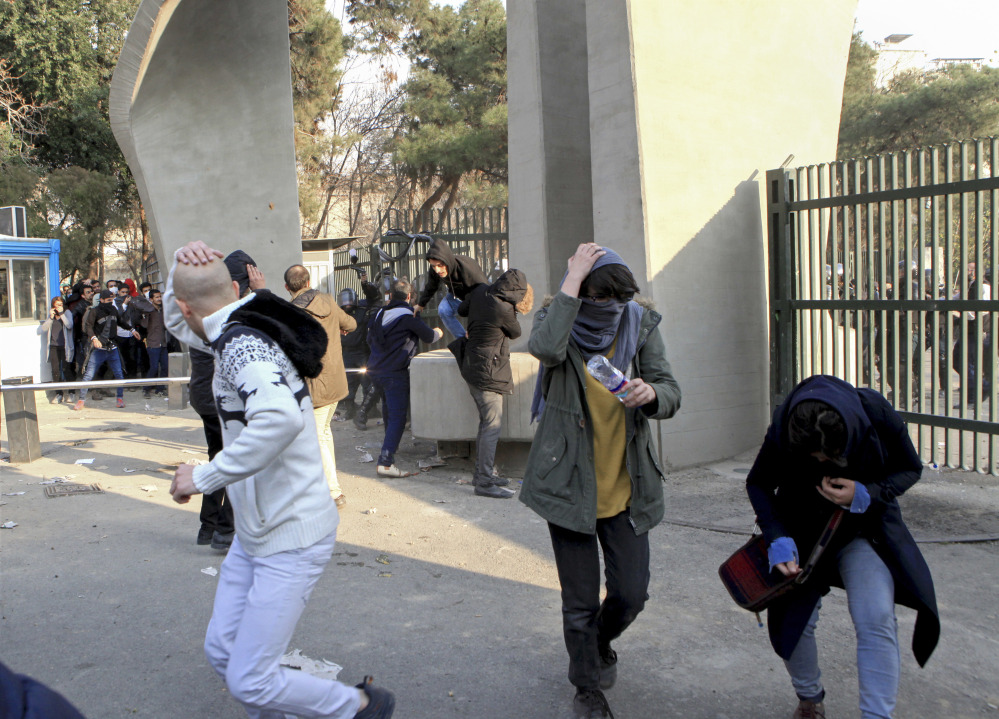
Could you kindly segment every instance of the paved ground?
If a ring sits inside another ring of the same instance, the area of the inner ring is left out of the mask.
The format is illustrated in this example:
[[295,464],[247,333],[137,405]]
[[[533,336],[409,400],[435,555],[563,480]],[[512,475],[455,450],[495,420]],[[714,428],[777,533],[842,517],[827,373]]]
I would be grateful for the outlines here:
[[[195,544],[198,502],[184,508],[171,502],[167,491],[174,464],[205,455],[200,423],[192,411],[166,413],[164,401],[145,402],[128,392],[129,408],[115,411],[107,399],[78,414],[63,406],[39,406],[44,457],[28,465],[9,465],[6,433],[0,436],[0,523],[16,521],[14,529],[0,529],[0,660],[63,691],[90,719],[129,717],[234,719],[244,715],[209,669],[200,648],[217,580],[201,570],[221,565],[222,555]],[[347,423],[335,425],[338,465],[349,504],[342,513],[337,553],[317,588],[291,646],[306,656],[342,664],[341,678],[354,683],[369,672],[398,694],[398,718],[559,719],[568,716],[572,691],[567,681],[557,585],[545,524],[518,502],[473,497],[467,462],[454,460],[414,478],[375,480],[373,464],[360,462],[365,444],[379,445],[380,427],[362,434]],[[795,702],[781,665],[751,615],[732,605],[717,579],[716,566],[744,540],[717,529],[748,530],[753,520],[741,486],[751,456],[713,466],[673,472],[667,488],[669,522],[654,530],[651,599],[638,621],[618,643],[621,679],[608,695],[617,718],[756,719],[790,716]],[[999,716],[999,604],[995,599],[999,542],[923,544],[936,580],[943,621],[943,640],[926,668],[919,670],[908,649],[915,614],[899,609],[904,671],[897,717],[924,719]],[[999,482],[978,474],[930,472],[904,499],[903,508],[916,537],[951,539],[972,535],[999,535]],[[832,592],[819,631],[830,718],[857,718],[854,642],[842,592]],[[45,498],[43,483],[58,477],[103,487],[104,494]],[[410,469],[433,452],[430,444],[407,441],[399,462]]]

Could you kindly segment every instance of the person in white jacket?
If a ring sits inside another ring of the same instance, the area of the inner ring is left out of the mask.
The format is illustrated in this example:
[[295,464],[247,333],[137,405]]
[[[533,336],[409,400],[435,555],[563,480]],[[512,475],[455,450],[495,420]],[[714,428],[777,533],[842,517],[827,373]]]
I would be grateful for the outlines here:
[[170,491],[175,501],[185,503],[195,494],[226,487],[234,512],[236,536],[222,566],[204,648],[210,663],[252,719],[266,719],[288,715],[337,719],[389,719],[394,709],[394,698],[389,691],[374,687],[369,677],[355,688],[279,666],[310,594],[333,553],[338,515],[323,472],[311,399],[304,378],[319,371],[325,344],[314,340],[326,332],[306,313],[263,289],[242,298],[218,252],[196,241],[177,251],[164,298],[167,327],[183,342],[212,351],[216,365],[213,388],[223,432],[223,449],[207,465],[178,467]]

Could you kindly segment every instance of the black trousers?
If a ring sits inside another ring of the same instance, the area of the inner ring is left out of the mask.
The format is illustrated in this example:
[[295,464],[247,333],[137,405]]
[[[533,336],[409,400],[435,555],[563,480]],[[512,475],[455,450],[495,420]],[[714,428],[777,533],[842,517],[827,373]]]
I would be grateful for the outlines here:
[[[648,598],[650,552],[648,534],[637,535],[630,523],[629,512],[625,511],[613,517],[597,520],[596,535],[578,533],[548,523],[561,587],[564,637],[569,657],[568,679],[579,689],[599,689],[600,648],[606,648],[631,624],[642,610]],[[607,597],[600,602],[600,573],[599,552],[602,548],[604,559]]]
[[[234,531],[233,509],[227,498],[225,487],[214,492],[203,494],[200,518],[203,527],[226,534]],[[221,424],[217,415],[201,415],[207,444],[210,462],[223,447]]]

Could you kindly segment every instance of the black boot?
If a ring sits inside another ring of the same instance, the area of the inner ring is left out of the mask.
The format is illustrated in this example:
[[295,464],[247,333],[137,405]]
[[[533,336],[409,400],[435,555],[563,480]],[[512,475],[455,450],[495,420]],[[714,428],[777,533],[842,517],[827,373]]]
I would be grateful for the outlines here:
[[367,417],[379,399],[379,393],[372,384],[366,389],[360,406],[357,410],[356,414],[353,419],[355,426],[361,430],[366,430]]

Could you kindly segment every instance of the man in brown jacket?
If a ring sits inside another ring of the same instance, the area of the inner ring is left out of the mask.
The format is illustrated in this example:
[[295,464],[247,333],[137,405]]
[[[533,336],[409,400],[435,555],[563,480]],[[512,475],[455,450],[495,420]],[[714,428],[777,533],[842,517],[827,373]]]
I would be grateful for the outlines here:
[[316,378],[306,380],[313,402],[323,465],[330,491],[338,508],[345,506],[346,502],[337,477],[331,423],[338,401],[347,396],[347,380],[342,356],[341,336],[356,329],[356,321],[342,310],[332,296],[310,288],[310,273],[303,265],[292,265],[284,273],[285,287],[291,295],[291,303],[310,313],[324,328],[328,336],[328,345],[322,361],[322,371]]

